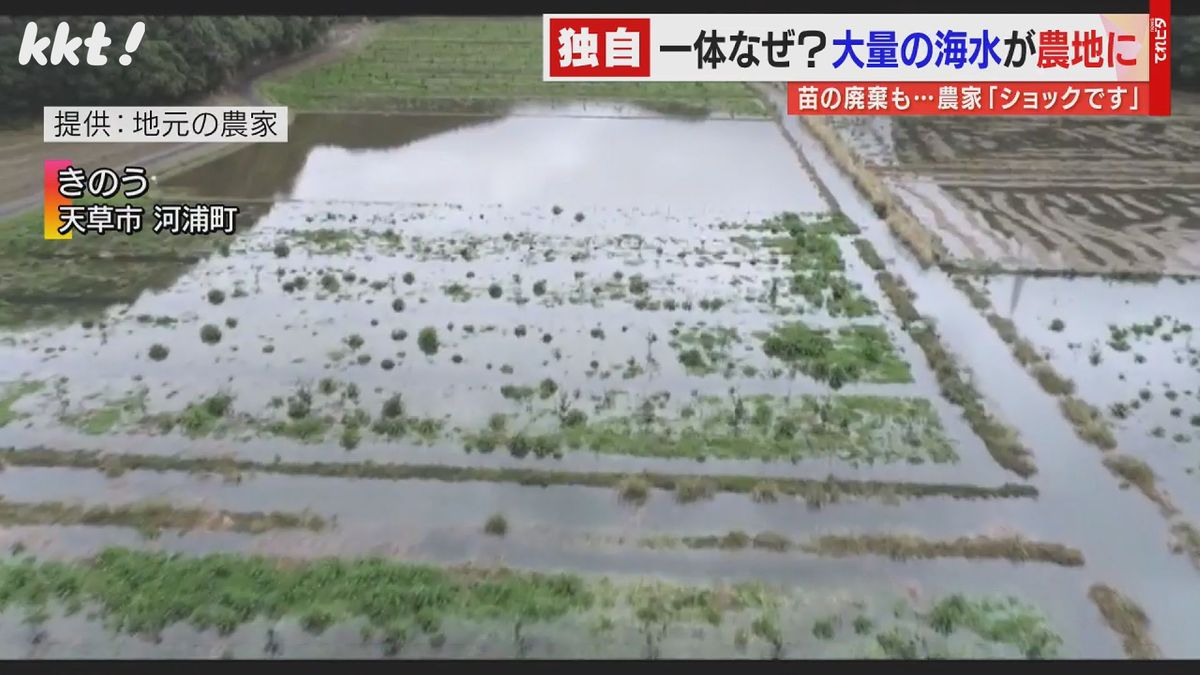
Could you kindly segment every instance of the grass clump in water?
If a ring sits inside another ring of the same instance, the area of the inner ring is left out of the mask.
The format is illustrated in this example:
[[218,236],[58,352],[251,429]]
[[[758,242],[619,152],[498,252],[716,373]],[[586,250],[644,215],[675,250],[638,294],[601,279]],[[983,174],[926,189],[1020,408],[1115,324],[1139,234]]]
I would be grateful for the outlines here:
[[753,500],[758,503],[775,503],[778,499],[779,486],[776,483],[768,481],[762,481],[755,484],[751,490],[751,496]]
[[421,329],[418,335],[418,346],[423,353],[429,356],[435,355],[439,351],[440,344],[436,329],[433,327],[426,327]]
[[330,377],[326,377],[319,380],[317,388],[320,393],[325,396],[330,396],[336,393],[338,389],[338,381]]
[[1047,626],[1045,618],[1025,604],[1012,597],[971,599],[959,594],[952,594],[935,603],[926,616],[929,626],[939,633],[949,635],[960,629],[965,629],[990,641],[1012,645],[1018,648],[1026,658],[1054,658],[1063,643],[1063,639]]
[[715,487],[712,482],[704,478],[693,478],[679,481],[676,485],[675,492],[676,501],[680,503],[690,503],[698,501],[711,499],[715,493]]
[[561,418],[561,423],[563,427],[572,428],[576,428],[581,427],[587,423],[588,417],[586,413],[580,409],[574,408],[565,413]]
[[799,321],[776,326],[772,332],[763,337],[763,350],[767,355],[784,361],[810,377],[827,383],[836,390],[844,384],[857,381],[866,381],[882,383],[901,383],[913,381],[908,364],[897,354],[885,329],[880,326],[854,326],[841,328],[832,336],[828,331],[812,329]]
[[339,441],[341,446],[347,451],[355,449],[361,441],[362,436],[361,429],[357,424],[347,424],[343,429]]
[[164,432],[178,426],[187,437],[198,438],[211,434],[232,409],[233,396],[222,391],[198,402],[190,404],[177,416],[160,419],[160,426]]
[[443,292],[455,302],[468,302],[471,298],[471,293],[464,284],[457,282],[443,286]]
[[1110,450],[1116,448],[1117,444],[1110,425],[1098,409],[1077,398],[1067,396],[1060,399],[1060,408],[1064,414],[1073,425],[1076,433],[1080,438],[1091,443],[1104,450]]
[[211,396],[204,400],[202,405],[207,413],[215,417],[221,417],[226,415],[232,408],[233,396],[227,393],[221,392]]
[[1040,362],[1033,366],[1033,373],[1044,391],[1055,396],[1068,396],[1074,393],[1075,389],[1075,383],[1059,375],[1048,363]]
[[149,348],[148,353],[149,358],[154,361],[163,361],[169,356],[169,349],[164,345],[156,343]]
[[[110,433],[128,414],[145,413],[145,397],[148,390],[144,390],[131,394],[119,400],[109,402],[98,408],[88,410],[76,415],[65,415],[60,419],[88,435],[102,435]],[[219,399],[224,401],[225,395],[218,395]],[[219,414],[224,415],[224,409]]]
[[1186,553],[1194,566],[1200,569],[1200,530],[1190,523],[1186,522],[1178,522],[1171,526],[1171,531],[1175,538],[1173,549],[1176,553]]
[[430,440],[436,438],[442,429],[442,422],[435,419],[406,416],[406,409],[401,394],[395,394],[384,401],[381,407],[380,415],[372,425],[371,429],[375,433],[392,439],[401,437],[411,431],[424,440]]
[[0,390],[0,427],[4,427],[11,422],[23,416],[11,409],[22,397],[39,391],[45,385],[38,381],[20,381],[8,385]]
[[396,419],[404,417],[406,411],[401,394],[395,394],[384,401],[381,407],[380,417],[383,419]]
[[697,371],[702,372],[708,370],[708,365],[699,349],[689,349],[679,353],[679,361],[688,371]]
[[219,343],[222,337],[222,333],[219,327],[213,324],[206,324],[201,328],[200,335],[202,341],[206,344],[214,344]]
[[886,270],[885,264],[870,241],[862,238],[856,238],[853,243],[864,263],[872,270],[877,272]]
[[274,421],[265,426],[266,431],[277,436],[291,438],[306,443],[314,443],[323,441],[331,425],[329,421],[320,417],[313,416],[300,419]]
[[501,395],[506,399],[517,401],[527,400],[533,397],[535,390],[531,387],[527,386],[507,385],[503,385],[500,390]]
[[508,530],[508,523],[505,517],[501,514],[497,513],[488,518],[484,526],[484,533],[499,537],[505,536]]
[[1151,468],[1144,462],[1134,457],[1127,455],[1112,455],[1104,458],[1104,464],[1112,473],[1128,483],[1133,485],[1145,496],[1155,503],[1165,515],[1170,516],[1178,513],[1178,509],[1174,506],[1168,497],[1157,489],[1155,476]]
[[258,534],[274,529],[307,529],[318,532],[327,526],[325,519],[312,515],[280,512],[262,513],[246,513],[175,507],[167,503],[144,502],[114,506],[103,505],[89,506],[59,502],[22,503],[0,500],[0,522],[11,525],[77,525],[133,528],[151,538],[155,537],[163,530],[189,531],[198,529],[231,531]]
[[214,305],[219,305],[223,303],[226,297],[224,291],[217,289],[212,289],[207,293],[207,298],[210,303]]
[[287,416],[294,420],[304,419],[312,412],[313,400],[311,393],[306,387],[300,387],[294,394],[289,396],[287,402]]
[[673,338],[669,345],[678,352],[678,359],[688,372],[692,374],[704,375],[723,370],[730,375],[737,363],[730,353],[734,344],[741,341],[736,328],[693,326],[683,330],[672,329]]
[[1068,567],[1078,567],[1084,565],[1084,558],[1079,550],[1058,543],[1032,541],[1019,536],[994,537],[986,536],[959,537],[951,540],[931,540],[915,535],[880,534],[824,535],[803,544],[801,548],[810,553],[837,557],[867,555],[883,555],[895,560],[946,558],[987,559],[1002,559],[1014,562],[1046,562]]
[[857,635],[866,635],[871,633],[874,629],[874,625],[870,618],[860,615],[855,618],[853,625],[853,629]]
[[756,534],[751,541],[754,548],[780,553],[790,550],[794,546],[790,539],[778,533],[768,531]]
[[1111,587],[1103,584],[1095,584],[1089,588],[1088,596],[1099,610],[1107,625],[1121,637],[1124,651],[1131,659],[1154,659],[1161,658],[1161,652],[1151,637],[1148,617],[1138,605]]
[[773,654],[777,657],[782,656],[783,648],[783,640],[781,632],[776,619],[767,615],[762,615],[756,619],[751,625],[751,632],[757,637],[763,640],[772,646]]
[[812,634],[817,638],[823,640],[829,640],[833,638],[835,633],[836,616],[832,618],[826,618],[815,621],[812,628]]
[[638,476],[627,476],[620,481],[616,487],[619,497],[622,502],[635,505],[639,505],[643,504],[647,501],[651,487],[650,483],[645,478]]

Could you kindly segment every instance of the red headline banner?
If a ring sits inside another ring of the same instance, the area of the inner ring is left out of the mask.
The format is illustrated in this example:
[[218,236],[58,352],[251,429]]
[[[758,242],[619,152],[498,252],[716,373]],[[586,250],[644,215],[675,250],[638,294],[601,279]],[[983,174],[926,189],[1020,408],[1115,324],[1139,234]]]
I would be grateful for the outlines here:
[[1150,60],[1149,64],[1150,102],[1148,114],[1158,116],[1166,116],[1170,114],[1171,102],[1170,88],[1171,84],[1170,59],[1170,0],[1150,0],[1149,17],[1149,48]]
[[978,82],[804,83],[793,82],[787,85],[788,114],[794,115],[1148,115],[1150,106],[1149,82],[1112,83],[1089,82],[1081,83],[1037,82],[982,83]]

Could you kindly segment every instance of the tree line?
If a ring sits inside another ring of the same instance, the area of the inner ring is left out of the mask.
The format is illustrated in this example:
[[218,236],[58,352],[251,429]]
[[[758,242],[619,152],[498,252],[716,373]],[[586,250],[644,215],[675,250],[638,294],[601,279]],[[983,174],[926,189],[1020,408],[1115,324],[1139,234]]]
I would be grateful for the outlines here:
[[[39,117],[44,105],[134,105],[175,104],[209,94],[228,82],[236,74],[264,60],[298,52],[315,44],[326,32],[335,19],[326,17],[254,17],[234,16],[212,17],[88,16],[56,17],[2,16],[0,26],[0,121],[15,122]],[[57,66],[19,65],[17,57],[27,22],[36,21],[40,36],[53,36],[58,24],[65,20],[71,28],[71,37],[88,38],[97,21],[103,21],[111,43],[104,52],[110,61],[103,67],[89,67],[83,60],[87,48],[76,49],[81,65],[61,64]],[[132,64],[122,68],[116,58],[125,52],[125,40],[135,22],[144,20],[146,28],[141,44],[132,54]]]

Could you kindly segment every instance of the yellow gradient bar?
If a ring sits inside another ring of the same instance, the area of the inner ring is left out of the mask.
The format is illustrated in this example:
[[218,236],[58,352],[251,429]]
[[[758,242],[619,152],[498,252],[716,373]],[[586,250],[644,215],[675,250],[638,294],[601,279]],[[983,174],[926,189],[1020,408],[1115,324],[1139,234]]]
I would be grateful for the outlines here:
[[72,200],[68,199],[59,193],[58,171],[71,165],[70,160],[46,160],[44,171],[44,201],[43,218],[44,240],[72,240],[73,232],[69,230],[65,233],[58,232],[62,224],[58,207],[71,204]]

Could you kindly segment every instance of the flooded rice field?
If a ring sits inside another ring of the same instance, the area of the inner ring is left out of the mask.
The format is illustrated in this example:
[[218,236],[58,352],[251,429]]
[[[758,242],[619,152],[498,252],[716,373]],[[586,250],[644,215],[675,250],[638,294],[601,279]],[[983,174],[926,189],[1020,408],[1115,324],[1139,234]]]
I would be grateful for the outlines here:
[[1148,283],[1109,281],[1101,279],[1023,279],[1001,276],[989,279],[986,287],[994,305],[1009,316],[1019,332],[1044,353],[1052,366],[1072,380],[1080,396],[1097,406],[1114,428],[1118,446],[1149,465],[1161,483],[1164,495],[1193,519],[1200,517],[1200,393],[1200,337],[1193,335],[1193,324],[1200,324],[1199,290],[1195,282],[1170,280]]
[[[256,208],[251,227],[175,266],[163,283],[89,305],[79,316],[0,331],[0,594],[0,655],[29,656],[890,657],[1195,655],[1196,568],[1152,503],[1121,486],[945,271],[920,268],[891,237],[883,221],[798,121],[678,119],[591,104],[582,109],[519,107],[508,115],[301,114],[284,146],[249,146],[163,180],[166,192]],[[1128,310],[1117,317],[1114,286],[1053,279],[1021,281],[989,276],[990,301],[1114,420],[1121,447],[1151,466],[1179,512],[1200,518],[1196,501],[1200,400],[1187,285],[1119,287]]]

